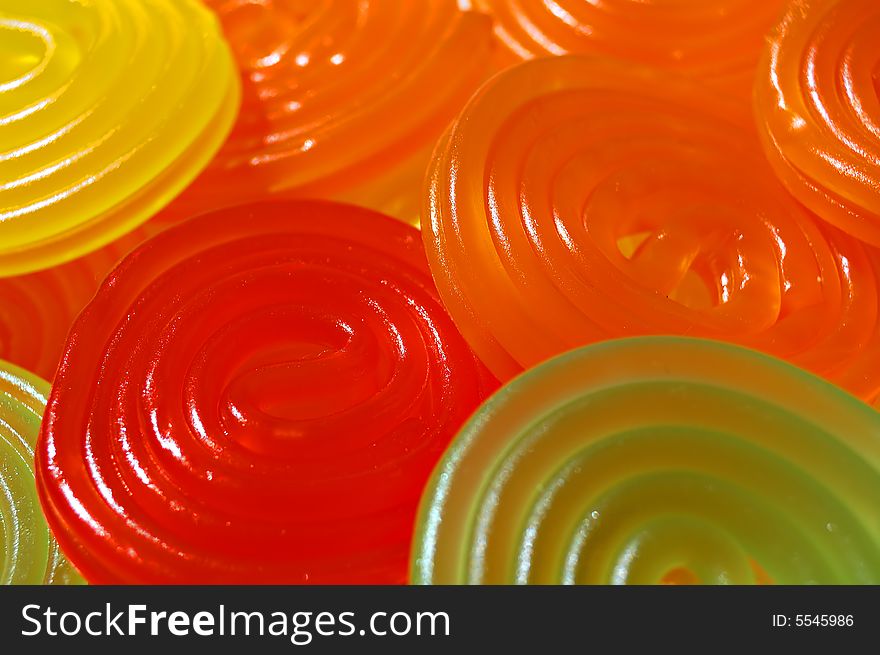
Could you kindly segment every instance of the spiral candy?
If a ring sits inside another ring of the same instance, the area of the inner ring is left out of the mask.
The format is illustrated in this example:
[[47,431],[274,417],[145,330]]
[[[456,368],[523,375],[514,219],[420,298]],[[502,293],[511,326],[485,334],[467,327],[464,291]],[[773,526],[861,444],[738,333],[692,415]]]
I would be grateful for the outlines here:
[[653,334],[677,334],[718,338],[763,350],[814,371],[870,401],[880,390],[878,295],[880,264],[876,251],[815,218],[778,185],[737,105],[686,79],[607,60],[570,56],[527,62],[495,77],[468,103],[434,153],[422,231],[438,290],[464,336],[493,373],[502,380],[563,351],[607,338]]
[[459,11],[454,0],[352,2],[345,0],[306,3],[271,0],[256,3],[245,0],[209,0],[208,4],[218,13],[236,55],[244,90],[243,108],[231,135],[205,174],[160,218],[171,221],[217,207],[274,194],[342,199],[377,209],[408,221],[417,220],[420,188],[432,145],[451,119],[487,73],[491,33],[490,20],[483,14]]
[[38,482],[44,509],[65,551],[90,582],[348,582],[403,582],[416,506],[428,474],[463,421],[496,384],[472,354],[441,305],[429,275],[417,229],[358,207],[317,201],[288,201],[229,208],[183,223],[146,242],[117,267],[75,323],[53,387],[37,453]]
[[0,359],[4,359],[48,380],[53,378],[70,328],[75,318],[95,293],[104,277],[121,258],[142,241],[154,230],[151,226],[142,226],[98,250],[70,262],[42,271],[19,276],[0,278]]
[[843,230],[874,245],[880,245],[880,4],[872,0],[804,0],[790,5],[769,43],[756,85],[755,104],[759,130],[767,153],[778,175],[793,195],[823,218]]
[[423,499],[413,556],[412,579],[418,583],[710,583],[846,583],[877,584],[880,575],[880,414],[815,376],[760,353],[717,342],[677,337],[645,337],[600,343],[562,355],[530,371],[499,390],[464,427],[437,468]]
[[0,43],[16,55],[6,58],[0,70],[0,277],[23,274],[68,261],[108,243],[150,218],[188,184],[210,159],[227,134],[238,107],[239,89],[232,58],[214,16],[196,0],[42,0],[27,3],[0,1]]
[[624,59],[702,79],[741,97],[750,97],[756,67],[764,45],[765,34],[772,28],[782,11],[783,0],[702,0],[698,2],[669,2],[665,0],[590,0],[473,0],[474,6],[492,14],[495,19],[495,32],[501,45],[498,67],[504,67],[519,60],[548,55],[579,54],[603,55]]
[[83,583],[81,579],[63,556],[51,535],[41,512],[34,482],[33,451],[50,386],[44,381],[10,364],[0,361],[0,493],[0,584],[72,584]]

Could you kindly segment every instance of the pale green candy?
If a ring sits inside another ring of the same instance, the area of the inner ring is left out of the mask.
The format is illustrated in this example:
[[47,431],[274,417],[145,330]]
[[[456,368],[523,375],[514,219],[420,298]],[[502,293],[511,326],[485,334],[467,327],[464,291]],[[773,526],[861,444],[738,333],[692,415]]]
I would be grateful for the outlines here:
[[606,342],[572,351],[526,372],[502,388],[479,409],[454,440],[429,483],[423,499],[414,542],[412,581],[429,584],[569,583],[608,584],[695,583],[880,584],[880,413],[830,384],[783,361],[733,345],[678,337],[650,337]]
[[62,554],[44,519],[37,494],[33,467],[34,447],[49,392],[49,383],[13,365],[0,361],[0,584],[84,584],[83,580]]

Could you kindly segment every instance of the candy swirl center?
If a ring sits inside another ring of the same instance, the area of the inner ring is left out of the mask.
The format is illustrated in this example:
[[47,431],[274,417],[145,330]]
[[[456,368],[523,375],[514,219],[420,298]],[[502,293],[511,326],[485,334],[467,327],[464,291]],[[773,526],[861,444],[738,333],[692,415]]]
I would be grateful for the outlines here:
[[42,494],[49,518],[80,569],[93,581],[262,582],[402,582],[415,508],[425,480],[453,434],[493,384],[443,310],[427,270],[417,230],[393,219],[351,206],[305,201],[248,205],[210,214],[169,229],[137,249],[114,271],[72,329],[51,400],[38,457]]

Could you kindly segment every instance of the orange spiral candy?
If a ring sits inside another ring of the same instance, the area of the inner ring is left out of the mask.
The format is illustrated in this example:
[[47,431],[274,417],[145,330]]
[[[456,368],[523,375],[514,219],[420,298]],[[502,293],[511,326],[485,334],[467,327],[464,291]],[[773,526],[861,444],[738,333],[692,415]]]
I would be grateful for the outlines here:
[[743,97],[751,93],[755,70],[768,32],[782,12],[783,0],[615,0],[473,0],[473,5],[492,14],[495,20],[495,33],[503,48],[499,49],[498,66],[505,67],[520,60],[547,55],[592,54],[616,57],[703,79]]
[[34,273],[11,277],[0,277],[0,359],[13,363],[51,381],[54,375],[69,330],[77,315],[93,296],[105,276],[119,260],[155,229],[151,224],[147,224],[106,246],[73,261]]
[[770,41],[756,82],[755,106],[760,134],[766,151],[777,174],[791,193],[825,220],[845,231],[874,245],[880,245],[880,4],[875,0],[799,0],[790,4]]
[[298,1],[207,0],[220,19],[241,71],[244,98],[237,124],[217,157],[191,188],[161,216],[169,221],[214,208],[274,194],[342,199],[416,222],[422,180],[436,139],[489,71],[489,52],[492,42],[490,18],[477,12],[461,12],[453,0],[352,2],[348,0]]
[[878,310],[878,252],[813,216],[778,184],[738,103],[689,80],[611,60],[566,56],[529,61],[496,76],[473,97],[436,148],[429,177],[422,231],[434,277],[448,310],[481,359],[502,381],[558,353],[607,338],[655,334],[702,336],[743,344],[787,359],[872,400],[880,388],[880,325]]

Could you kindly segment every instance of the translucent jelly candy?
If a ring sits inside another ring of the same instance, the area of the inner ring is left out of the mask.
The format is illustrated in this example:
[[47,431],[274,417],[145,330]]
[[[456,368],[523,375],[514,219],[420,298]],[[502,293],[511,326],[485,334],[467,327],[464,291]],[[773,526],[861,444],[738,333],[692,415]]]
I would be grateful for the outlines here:
[[458,10],[455,0],[353,2],[346,0],[319,2],[285,1],[209,0],[208,4],[218,13],[240,66],[245,97],[240,117],[229,139],[208,170],[161,218],[172,220],[271,193],[343,199],[374,208],[409,221],[417,221],[420,189],[432,146],[450,120],[488,73],[491,26],[487,16]]
[[649,334],[678,334],[716,338],[755,347],[813,370],[870,401],[880,390],[880,323],[878,319],[879,253],[816,218],[792,198],[776,180],[756,140],[749,118],[737,105],[689,80],[608,60],[567,56],[527,62],[495,77],[472,98],[436,150],[432,166],[422,231],[438,289],[459,328],[488,367],[502,380],[568,349],[608,338]]
[[875,245],[880,245],[880,4],[875,0],[801,0],[790,3],[770,42],[756,83],[755,104],[759,129],[767,153],[778,175],[791,193],[823,218],[843,230]]
[[417,230],[389,217],[352,206],[314,201],[291,201],[229,208],[180,224],[147,241],[116,268],[75,323],[51,395],[37,454],[38,480],[45,512],[70,558],[91,582],[249,582],[256,583],[403,582],[417,504],[429,473],[461,424],[496,384],[475,358],[441,305],[428,271]]
[[13,365],[0,361],[0,489],[0,584],[82,584],[82,580],[61,553],[56,542],[51,535],[41,512],[34,481],[33,450],[49,390],[48,383]]
[[43,269],[95,250],[147,220],[190,182],[212,156],[229,131],[238,107],[239,89],[233,61],[214,16],[196,0],[47,0],[28,2],[0,1],[0,48],[9,52],[0,62],[0,276],[16,275]]
[[495,19],[495,32],[503,48],[499,48],[498,67],[504,67],[517,61],[543,55],[590,54],[616,57],[703,79],[740,97],[750,97],[756,68],[767,35],[781,14],[784,0],[708,0],[672,2],[662,0],[472,0],[473,5],[492,14]]
[[422,502],[413,556],[412,577],[415,583],[577,583],[622,584],[683,583],[878,584],[880,574],[880,414],[840,390],[782,361],[728,344],[680,337],[650,337],[606,342],[566,353],[517,378],[491,398],[464,427],[435,471]]
[[70,262],[42,271],[19,276],[0,278],[0,358],[22,367],[48,380],[52,380],[70,328],[76,316],[94,295],[104,277],[120,259],[149,235],[153,230],[149,224],[139,228],[96,251]]

